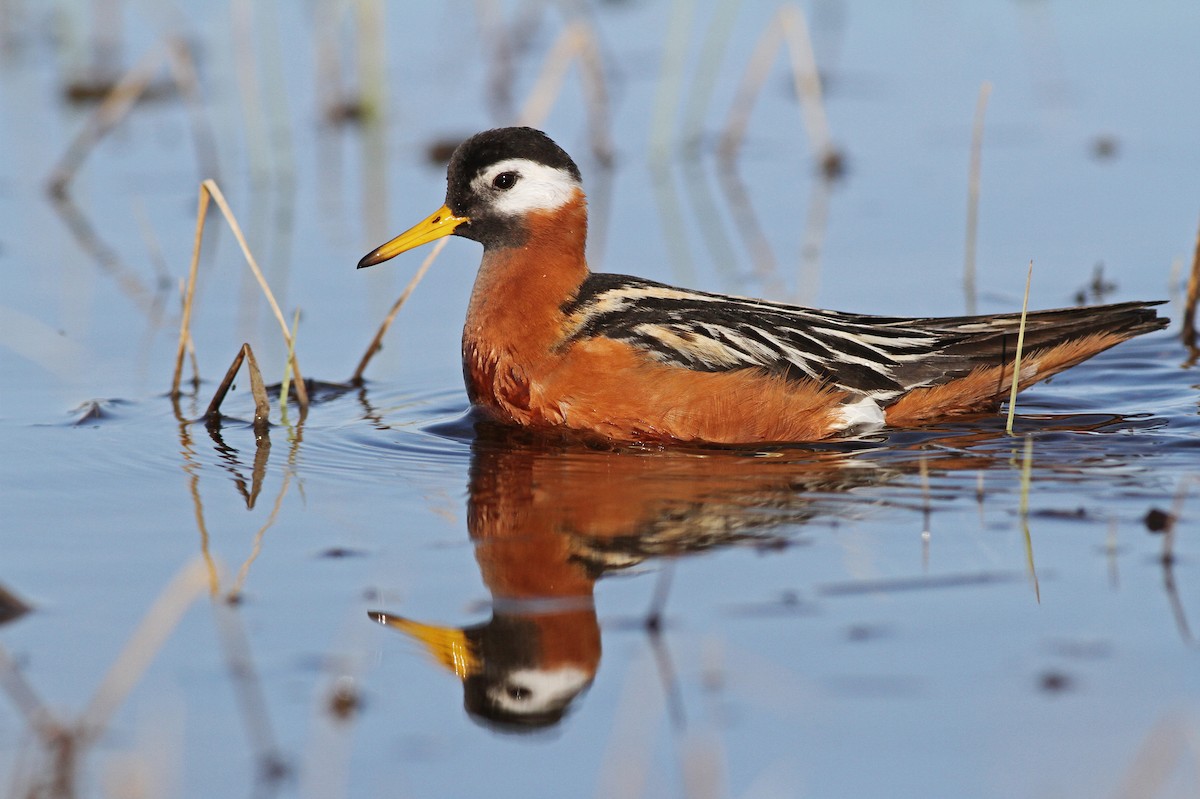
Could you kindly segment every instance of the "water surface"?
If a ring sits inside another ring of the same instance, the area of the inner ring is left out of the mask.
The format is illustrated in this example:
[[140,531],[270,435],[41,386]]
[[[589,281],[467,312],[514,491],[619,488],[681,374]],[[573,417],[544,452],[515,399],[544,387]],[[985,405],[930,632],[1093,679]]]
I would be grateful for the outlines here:
[[[472,242],[453,240],[402,312],[362,386],[322,390],[303,422],[294,404],[259,437],[244,375],[215,429],[197,421],[236,349],[249,340],[269,381],[280,380],[286,349],[228,230],[208,235],[193,329],[203,382],[175,403],[167,397],[178,329],[177,285],[189,265],[198,186],[197,129],[172,91],[139,105],[87,158],[64,203],[49,200],[44,180],[96,106],[64,100],[64,84],[92,70],[96,23],[89,14],[35,7],[13,10],[3,32],[0,186],[0,441],[4,523],[0,528],[0,769],[15,795],[964,796],[1195,796],[1198,714],[1196,529],[1199,378],[1173,328],[1121,346],[1023,395],[1013,438],[998,417],[850,442],[751,449],[608,450],[541,441],[476,424],[460,384],[459,326],[479,252]],[[609,80],[612,168],[590,154],[585,96],[573,71],[543,126],[578,158],[592,199],[592,267],[696,286],[877,314],[961,314],[967,155],[979,83],[993,82],[984,142],[976,304],[985,313],[1018,309],[1027,261],[1036,261],[1031,307],[1070,306],[1100,279],[1102,300],[1169,299],[1172,317],[1196,233],[1198,10],[1187,2],[1139,9],[1080,3],[872,6],[823,1],[806,7],[845,177],[823,188],[781,56],[756,104],[735,173],[722,167],[715,148],[743,68],[773,11],[768,5],[608,3],[583,6]],[[423,254],[357,273],[357,258],[438,206],[445,186],[429,145],[513,119],[564,26],[566,12],[515,3],[383,8],[380,39],[355,34],[349,12],[329,23],[326,4],[214,8],[184,3],[160,15],[122,10],[116,63],[124,70],[174,32],[192,47],[222,185],[287,316],[301,309],[297,352],[307,377],[342,383]],[[351,76],[357,51],[377,52],[384,66],[382,116],[361,124],[326,120],[328,47]],[[513,51],[509,106],[495,93],[501,44]],[[1026,434],[1033,444],[1027,498],[1021,498]]]

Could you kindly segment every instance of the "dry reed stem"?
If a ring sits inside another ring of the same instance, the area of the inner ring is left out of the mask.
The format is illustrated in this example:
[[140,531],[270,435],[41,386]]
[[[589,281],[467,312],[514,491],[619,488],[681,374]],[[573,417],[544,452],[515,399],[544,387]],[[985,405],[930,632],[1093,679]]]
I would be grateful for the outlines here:
[[614,152],[610,132],[611,125],[608,109],[608,98],[601,56],[594,31],[586,21],[576,20],[568,25],[560,35],[543,63],[542,69],[517,118],[517,124],[538,127],[545,119],[561,92],[566,72],[573,61],[579,61],[582,84],[587,98],[588,127],[591,133],[593,151],[597,159],[606,164],[611,162]]
[[448,242],[449,238],[444,238],[435,244],[416,273],[410,280],[392,307],[360,361],[355,371],[349,381],[350,385],[360,385],[363,381],[363,373],[374,356],[382,347],[382,341],[397,315],[409,297]]
[[291,368],[291,363],[294,356],[296,339],[300,315],[300,311],[298,307],[294,312],[283,377],[280,384],[280,400],[281,416],[286,422],[287,414],[287,405],[292,375]]
[[245,342],[238,352],[217,389],[203,417],[207,421],[215,421],[220,418],[220,408],[243,362],[246,361],[251,384],[252,395],[255,401],[254,426],[257,432],[265,430],[269,423],[269,402],[259,367],[249,344]]
[[[199,367],[194,342],[188,330],[181,338],[192,368],[192,381],[194,389],[198,389],[200,384]],[[178,286],[181,314],[186,309],[187,301],[187,282],[181,279]],[[178,392],[172,395],[177,398]]]
[[247,264],[258,283],[281,329],[284,340],[290,352],[289,360],[295,379],[296,391],[302,418],[306,415],[309,402],[307,391],[292,345],[292,337],[285,319],[250,249],[238,222],[219,187],[211,178],[201,182],[199,204],[192,259],[188,279],[184,311],[181,321],[180,339],[177,350],[175,372],[172,385],[172,396],[178,396],[185,342],[190,333],[190,327],[196,274],[202,242],[208,204],[210,199],[217,204],[240,247]]
[[1185,301],[1182,331],[1182,337],[1185,345],[1191,349],[1195,349],[1197,332],[1196,322],[1197,306],[1200,302],[1200,228],[1198,228],[1192,266],[1188,281],[1187,292]]
[[180,570],[154,602],[101,683],[80,719],[80,731],[89,736],[95,736],[106,727],[112,715],[141,677],[166,639],[175,628],[186,611],[207,585],[207,570],[199,559],[194,559]]
[[50,193],[62,196],[84,161],[98,143],[120,122],[126,117],[139,98],[145,93],[159,67],[166,61],[178,89],[188,103],[192,113],[198,160],[202,169],[208,174],[216,174],[215,145],[207,125],[201,124],[203,117],[195,71],[188,47],[181,39],[171,38],[148,53],[115,84],[87,121],[52,171],[47,182]]
[[1013,435],[1013,427],[1016,404],[1016,400],[1020,382],[1020,368],[1026,323],[1028,303],[1032,275],[1033,263],[1032,258],[1029,264],[1018,333],[1017,343],[1012,374],[1008,413],[1006,425],[1006,432],[1009,436]]
[[269,425],[269,415],[270,407],[261,373],[252,350],[248,344],[244,344],[248,370],[250,377],[252,395],[255,403],[254,424],[256,431],[261,431]]
[[203,416],[205,420],[212,421],[220,417],[219,409],[232,385],[235,378],[244,360],[248,345],[244,344],[239,349],[221,382],[218,386]]
[[[207,179],[201,184],[207,189],[225,217],[242,251],[247,264],[259,285],[278,323],[286,345],[291,348],[292,338],[286,321],[263,274],[250,250],[247,242],[238,222],[219,187],[213,180]],[[290,362],[296,383],[296,391],[301,410],[302,417],[306,414],[309,401],[301,372],[293,350]]]
[[[203,182],[200,187],[192,256],[185,288],[183,292],[183,306],[180,325],[180,334],[177,346],[175,365],[170,396],[174,398],[179,398],[185,348],[191,341],[190,326],[198,267],[204,228],[210,196]],[[199,379],[198,370],[194,376]]]
[[974,119],[972,135],[969,168],[966,231],[964,262],[964,289],[966,296],[966,312],[970,315],[976,314],[976,259],[981,163],[985,113],[992,88],[991,81],[984,81],[980,87]]
[[781,7],[763,32],[747,66],[731,107],[720,147],[726,158],[732,157],[743,141],[753,106],[762,90],[781,42],[787,46],[795,92],[800,103],[806,130],[819,162],[828,170],[838,157],[832,141],[824,108],[820,79],[804,14],[800,7],[793,3]]

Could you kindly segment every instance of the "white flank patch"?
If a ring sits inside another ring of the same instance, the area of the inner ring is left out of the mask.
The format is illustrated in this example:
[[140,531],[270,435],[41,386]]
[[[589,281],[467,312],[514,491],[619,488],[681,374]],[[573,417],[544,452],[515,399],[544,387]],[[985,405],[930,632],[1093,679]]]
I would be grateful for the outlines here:
[[855,402],[842,405],[839,411],[840,421],[834,425],[834,429],[847,432],[860,433],[869,433],[882,428],[885,424],[885,416],[883,411],[875,401],[867,397]]
[[[499,162],[489,167],[472,181],[472,190],[481,197],[491,197],[490,208],[499,214],[517,216],[536,211],[547,212],[557,210],[575,198],[577,192],[582,186],[568,171],[555,168],[527,159],[515,158]],[[494,179],[505,171],[517,174],[517,181],[510,189],[500,190],[493,186]]]
[[[489,697],[499,706],[513,713],[531,713],[542,712],[560,707],[585,687],[591,676],[581,669],[568,666],[556,669],[523,669],[512,672],[505,682],[505,686],[496,686],[489,689]],[[504,689],[509,686],[521,689],[522,696],[515,698]]]

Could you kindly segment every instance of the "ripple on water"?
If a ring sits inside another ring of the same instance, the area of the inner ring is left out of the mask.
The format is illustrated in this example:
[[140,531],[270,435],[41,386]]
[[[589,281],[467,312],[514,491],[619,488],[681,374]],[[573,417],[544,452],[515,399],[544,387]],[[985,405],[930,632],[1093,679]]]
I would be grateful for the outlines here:
[[[1104,459],[1118,458],[1136,472],[1145,463],[1162,463],[1164,458],[1193,458],[1200,445],[1195,371],[1179,368],[1183,350],[1164,334],[1130,342],[1024,394],[1018,404],[1017,434],[1034,433],[1036,468],[1102,468]],[[370,384],[317,395],[303,427],[295,458],[288,457],[292,432],[279,424],[277,408],[269,435],[271,447],[264,464],[269,473],[288,467],[303,474],[393,481],[402,473],[461,473],[469,465],[475,443],[474,421],[460,386]],[[198,422],[180,425],[168,400],[162,397],[139,400],[112,398],[87,401],[46,427],[82,433],[67,442],[83,462],[106,463],[116,475],[140,475],[194,464],[253,468],[258,452],[248,396],[243,392],[227,401],[229,416],[217,430]],[[826,442],[805,448],[811,456],[863,454],[877,464],[915,449],[987,456],[1013,449],[1001,414],[927,430],[894,432],[855,441]],[[582,454],[570,466],[585,471],[596,462]],[[293,425],[298,414],[290,407]]]
[[[375,475],[391,481],[399,471],[463,470],[469,451],[470,424],[457,422],[467,408],[462,388],[404,389],[367,386],[326,395],[312,406],[302,427],[297,428],[298,410],[289,405],[290,426],[281,424],[277,404],[272,403],[271,425],[267,437],[270,449],[262,449],[251,421],[253,410],[248,396],[231,395],[223,408],[228,415],[215,427],[198,420],[206,401],[185,399],[179,411],[187,421],[180,422],[170,400],[162,396],[137,400],[113,398],[89,400],[54,419],[26,426],[25,445],[32,455],[42,450],[48,460],[66,459],[91,464],[95,478],[127,479],[209,467],[248,473],[257,467],[272,475],[287,467],[305,475],[352,475],[356,480]],[[291,457],[295,430],[301,434]]]

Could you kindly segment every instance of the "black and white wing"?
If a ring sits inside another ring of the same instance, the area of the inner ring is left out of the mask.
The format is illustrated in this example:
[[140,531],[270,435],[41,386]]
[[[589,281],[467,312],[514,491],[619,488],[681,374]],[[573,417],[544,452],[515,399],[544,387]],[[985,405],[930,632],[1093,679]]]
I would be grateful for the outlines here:
[[[686,290],[630,276],[597,273],[589,276],[578,293],[563,309],[572,332],[569,341],[601,336],[629,343],[662,362],[700,371],[719,371],[755,368],[796,380],[808,378],[884,404],[913,388],[945,383],[981,367],[1005,364],[1014,357],[1019,314],[934,318],[897,318],[839,313],[746,298]],[[1145,302],[1038,312],[1028,314],[1025,344],[1028,352],[1090,333],[1160,326]]]

